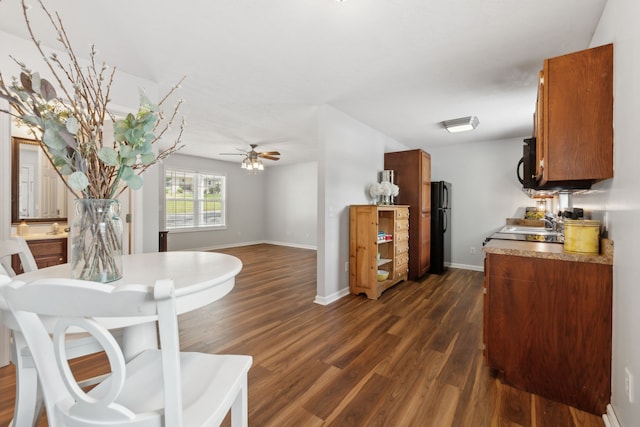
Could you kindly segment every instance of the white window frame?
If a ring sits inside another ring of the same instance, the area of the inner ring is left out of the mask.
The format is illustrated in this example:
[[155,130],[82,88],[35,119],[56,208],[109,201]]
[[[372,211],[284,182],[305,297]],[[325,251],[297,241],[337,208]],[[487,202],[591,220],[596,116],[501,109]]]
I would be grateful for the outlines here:
[[[226,213],[227,209],[226,196],[227,178],[225,174],[207,171],[198,171],[175,168],[165,168],[163,175],[163,186],[164,214],[165,229],[174,232],[205,230],[217,230],[226,229],[227,225],[227,217]],[[173,199],[168,196],[166,190],[166,180],[168,175],[174,173],[188,175],[193,175],[194,188],[192,192],[193,197],[186,200],[191,200],[193,204],[193,223],[188,225],[183,225],[176,226],[173,221],[169,221],[169,210],[167,209],[168,201],[173,200],[185,200],[183,199]],[[202,182],[205,177],[212,177],[222,182],[220,193],[220,200],[221,206],[220,210],[221,222],[217,224],[207,224],[204,218],[204,213],[202,207],[205,200],[202,188]]]

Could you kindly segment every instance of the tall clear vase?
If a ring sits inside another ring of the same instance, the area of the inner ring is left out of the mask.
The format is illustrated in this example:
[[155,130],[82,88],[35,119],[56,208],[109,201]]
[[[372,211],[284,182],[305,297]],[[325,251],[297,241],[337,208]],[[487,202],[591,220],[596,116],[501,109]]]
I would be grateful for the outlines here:
[[106,283],[122,278],[122,235],[123,231],[122,222],[119,216],[120,212],[120,203],[113,199],[76,199],[76,217],[72,224],[70,235],[71,249],[71,260],[72,278]]

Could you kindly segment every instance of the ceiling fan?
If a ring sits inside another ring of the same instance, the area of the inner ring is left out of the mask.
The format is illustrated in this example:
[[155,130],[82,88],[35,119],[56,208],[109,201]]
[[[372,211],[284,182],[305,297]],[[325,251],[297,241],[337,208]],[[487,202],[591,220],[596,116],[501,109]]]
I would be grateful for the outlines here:
[[275,161],[279,160],[280,153],[277,151],[272,151],[258,152],[255,150],[258,145],[256,144],[250,144],[251,150],[247,151],[239,149],[240,153],[219,153],[222,155],[240,155],[245,156],[242,162],[241,166],[243,169],[254,170],[263,170],[264,168],[263,164],[261,159],[266,159]]

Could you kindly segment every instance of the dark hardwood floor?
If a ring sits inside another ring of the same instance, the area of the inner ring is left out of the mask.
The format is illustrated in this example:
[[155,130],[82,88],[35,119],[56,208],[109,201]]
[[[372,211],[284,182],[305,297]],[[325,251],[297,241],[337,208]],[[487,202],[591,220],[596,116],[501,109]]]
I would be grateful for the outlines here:
[[[457,426],[568,426],[600,427],[605,424],[600,417],[504,385],[490,374],[482,355],[482,273],[451,268],[444,276],[428,275],[420,282],[405,281],[388,290],[376,302],[361,296],[349,295],[327,306],[313,304],[316,291],[316,251],[261,244],[218,251],[238,256],[245,263],[233,291],[216,303],[180,317],[181,343],[184,351],[251,354],[255,359],[249,375],[249,425],[254,426],[432,426],[436,427]],[[6,426],[11,418],[15,384],[13,366],[0,368],[0,426]],[[78,363],[78,368],[90,373],[103,363],[93,358]],[[40,425],[47,425],[44,415]]]

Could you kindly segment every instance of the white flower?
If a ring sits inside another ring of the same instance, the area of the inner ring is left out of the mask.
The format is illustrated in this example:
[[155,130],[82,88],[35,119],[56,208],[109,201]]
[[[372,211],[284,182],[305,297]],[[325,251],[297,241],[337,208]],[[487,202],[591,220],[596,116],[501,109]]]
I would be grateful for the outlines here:
[[381,184],[379,183],[373,183],[369,188],[370,195],[374,198],[376,198],[380,195],[382,195],[381,188]]
[[382,181],[384,182],[380,183],[381,189],[381,195],[388,196],[397,196],[399,192],[399,188],[398,186],[387,181]]
[[375,198],[378,196],[397,196],[399,193],[399,188],[398,186],[387,181],[382,181],[384,182],[372,184],[369,188],[370,195]]

